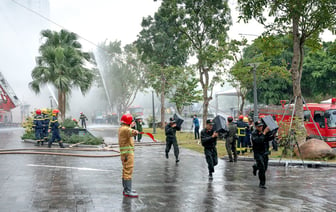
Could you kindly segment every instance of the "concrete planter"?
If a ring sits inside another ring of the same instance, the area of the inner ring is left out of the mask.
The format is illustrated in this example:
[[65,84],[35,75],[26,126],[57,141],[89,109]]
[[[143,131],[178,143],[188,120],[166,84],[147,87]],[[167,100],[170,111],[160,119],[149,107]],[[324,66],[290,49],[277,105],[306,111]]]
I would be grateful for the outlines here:
[[67,129],[62,129],[62,130],[64,133],[65,134],[69,136],[74,135],[85,136],[89,135],[94,137],[96,136],[94,136],[88,131],[86,130],[88,129],[80,128],[65,128]]

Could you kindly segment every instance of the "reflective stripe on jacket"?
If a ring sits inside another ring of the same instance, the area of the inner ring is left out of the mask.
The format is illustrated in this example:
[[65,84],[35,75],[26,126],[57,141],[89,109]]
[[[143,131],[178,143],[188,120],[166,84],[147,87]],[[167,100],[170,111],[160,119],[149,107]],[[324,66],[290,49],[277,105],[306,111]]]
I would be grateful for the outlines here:
[[134,142],[132,133],[133,129],[130,126],[126,125],[122,125],[119,129],[118,133],[118,137],[120,150],[120,154],[133,154],[134,152]]

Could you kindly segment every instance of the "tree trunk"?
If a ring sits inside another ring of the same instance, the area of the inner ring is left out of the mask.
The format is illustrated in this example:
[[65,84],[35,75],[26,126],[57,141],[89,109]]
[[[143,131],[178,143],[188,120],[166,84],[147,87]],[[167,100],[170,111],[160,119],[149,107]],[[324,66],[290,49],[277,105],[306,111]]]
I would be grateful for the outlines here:
[[64,109],[65,105],[65,101],[63,93],[59,88],[58,90],[58,110],[60,111],[61,119],[64,120],[65,115],[65,111]]
[[162,72],[161,77],[161,100],[160,98],[161,104],[161,128],[164,128],[165,126],[165,84],[166,82],[164,74]]
[[242,102],[240,106],[240,114],[244,115],[244,110],[243,112],[245,101],[245,96],[243,95],[241,95]]
[[[199,68],[200,82],[202,87],[203,93],[203,112],[202,116],[203,124],[202,124],[204,129],[206,126],[206,122],[208,115],[208,108],[210,99],[208,96],[209,78],[208,70],[200,65]],[[197,62],[200,64],[202,64],[202,61]]]
[[180,107],[176,106],[177,111],[181,116],[184,108],[185,107]]
[[207,92],[208,92],[208,90],[206,86],[204,89],[203,87],[203,128],[207,127],[206,126],[206,124],[208,113],[209,100]]
[[63,100],[63,106],[61,115],[61,119],[64,120],[65,120],[66,110],[66,96],[65,92],[62,92]]
[[302,66],[299,65],[302,64],[303,56],[302,47],[300,41],[299,27],[298,26],[299,22],[299,18],[297,17],[293,17],[293,55],[291,71],[292,73],[293,88],[293,92],[294,100],[296,99],[295,110],[295,125],[296,137],[299,144],[305,142],[306,138],[306,131],[304,126],[303,117],[303,102],[301,88],[301,80]]

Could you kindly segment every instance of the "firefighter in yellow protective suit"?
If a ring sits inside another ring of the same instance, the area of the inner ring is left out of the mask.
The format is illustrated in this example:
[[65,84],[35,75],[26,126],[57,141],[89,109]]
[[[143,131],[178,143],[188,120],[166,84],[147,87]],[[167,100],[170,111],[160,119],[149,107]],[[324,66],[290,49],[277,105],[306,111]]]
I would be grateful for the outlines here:
[[118,135],[120,150],[121,160],[123,168],[122,171],[122,182],[124,190],[123,191],[123,195],[127,197],[138,197],[138,195],[135,190],[132,190],[132,176],[134,164],[134,141],[133,137],[137,135],[138,131],[135,130],[130,127],[135,124],[133,120],[133,118],[131,114],[124,114],[121,118],[121,126],[119,129]]

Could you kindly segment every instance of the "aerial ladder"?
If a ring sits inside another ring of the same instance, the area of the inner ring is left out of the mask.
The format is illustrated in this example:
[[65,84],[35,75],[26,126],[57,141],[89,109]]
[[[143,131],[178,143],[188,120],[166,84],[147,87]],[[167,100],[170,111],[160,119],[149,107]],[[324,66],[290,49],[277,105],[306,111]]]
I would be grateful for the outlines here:
[[18,98],[1,72],[0,73],[0,123],[4,123],[11,122],[11,118],[10,113],[11,109],[13,109],[20,105],[20,102]]

